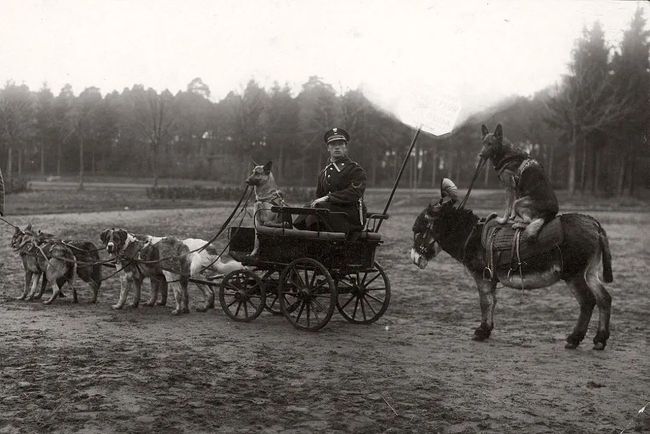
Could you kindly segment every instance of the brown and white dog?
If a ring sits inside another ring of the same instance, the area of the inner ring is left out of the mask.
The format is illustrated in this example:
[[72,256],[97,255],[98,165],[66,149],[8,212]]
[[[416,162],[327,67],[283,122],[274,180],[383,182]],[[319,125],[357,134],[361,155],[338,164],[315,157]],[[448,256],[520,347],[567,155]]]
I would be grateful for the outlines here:
[[23,293],[18,299],[33,300],[37,295],[38,280],[43,279],[43,283],[37,297],[42,296],[46,283],[51,281],[52,289],[52,296],[43,304],[51,304],[61,293],[61,287],[67,282],[73,289],[73,301],[77,303],[78,299],[74,284],[74,277],[76,269],[76,260],[70,248],[60,241],[45,237],[40,237],[32,231],[31,224],[23,230],[16,228],[10,244],[21,257],[25,274],[25,287]]
[[[236,270],[244,269],[245,267],[239,262],[233,259],[224,261],[213,245],[208,245],[207,241],[201,239],[189,238],[182,241],[189,249],[190,273],[191,277],[199,278],[203,272],[208,272],[215,273],[224,275]],[[205,306],[196,309],[199,311],[205,311],[210,308],[214,308],[215,299],[215,295],[211,286],[199,283],[195,281],[195,285],[201,290],[205,297]],[[204,249],[200,248],[207,245]]]
[[116,270],[119,270],[121,284],[120,295],[117,303],[111,307],[115,309],[121,309],[126,302],[128,293],[133,285],[135,291],[131,307],[137,307],[140,300],[142,281],[148,277],[151,283],[151,293],[150,300],[144,305],[151,306],[156,302],[158,293],[161,292],[161,301],[157,304],[165,306],[167,299],[167,282],[159,264],[155,263],[146,264],[138,262],[145,257],[159,257],[157,248],[150,246],[145,250],[145,246],[149,243],[149,237],[145,236],[132,234],[121,228],[113,228],[102,231],[100,238],[104,244],[108,253],[116,257]]
[[[246,180],[247,184],[254,187],[255,196],[254,215],[254,221],[255,227],[260,226],[276,227],[280,228],[285,227],[291,227],[291,222],[283,220],[282,216],[270,210],[274,206],[287,206],[271,172],[272,162],[270,161],[263,165],[255,165],[250,176]],[[254,248],[250,256],[256,255],[259,248],[259,241],[256,234]]]
[[490,133],[486,126],[482,124],[482,148],[480,155],[482,160],[490,160],[498,175],[499,179],[506,190],[506,206],[503,217],[497,219],[498,223],[503,224],[509,221],[513,221],[512,227],[516,229],[525,228],[523,236],[534,240],[544,224],[553,219],[558,212],[559,208],[557,199],[540,163],[533,159],[526,153],[517,149],[503,137],[502,125],[498,124],[494,133]]

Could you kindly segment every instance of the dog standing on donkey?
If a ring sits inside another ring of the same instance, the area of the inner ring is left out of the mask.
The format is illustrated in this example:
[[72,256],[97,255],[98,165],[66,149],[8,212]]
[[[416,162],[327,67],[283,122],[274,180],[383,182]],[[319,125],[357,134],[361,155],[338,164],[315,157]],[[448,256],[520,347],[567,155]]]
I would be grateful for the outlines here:
[[[482,158],[489,158],[501,174],[509,172],[505,177],[520,177],[508,180],[507,188],[517,187],[517,181],[522,182],[523,176],[533,167],[530,172],[539,183],[530,185],[517,197],[508,196],[506,212],[499,222],[482,220],[470,210],[459,206],[454,183],[448,179],[442,180],[440,197],[435,199],[418,215],[413,226],[413,246],[410,253],[412,262],[422,269],[442,250],[461,263],[471,274],[476,284],[479,294],[482,319],[474,334],[475,341],[488,339],[493,329],[497,282],[514,289],[533,289],[547,287],[563,279],[576,298],[580,309],[576,325],[567,338],[566,348],[575,349],[586,335],[594,307],[598,306],[599,316],[597,332],[593,340],[595,350],[604,350],[608,341],[612,299],[603,284],[613,281],[609,244],[606,232],[597,220],[588,215],[569,213],[556,216],[557,202],[548,182],[539,173],[541,166],[524,167],[526,159],[501,147],[503,143],[502,129],[499,125],[492,135],[483,127],[483,143]],[[514,214],[516,231],[526,226],[524,239],[520,241],[509,224]],[[499,250],[493,243],[498,236],[505,247]],[[512,168],[507,168],[509,162],[513,162]]]

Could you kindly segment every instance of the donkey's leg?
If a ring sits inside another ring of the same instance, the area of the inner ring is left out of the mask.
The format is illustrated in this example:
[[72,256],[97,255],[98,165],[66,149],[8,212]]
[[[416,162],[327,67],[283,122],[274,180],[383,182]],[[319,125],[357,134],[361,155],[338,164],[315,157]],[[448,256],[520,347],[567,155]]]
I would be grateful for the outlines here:
[[596,335],[593,340],[595,350],[603,350],[606,346],[609,335],[609,326],[611,311],[611,306],[612,300],[610,295],[598,277],[598,271],[601,261],[601,255],[599,251],[590,261],[587,269],[585,273],[585,277],[586,283],[594,296],[599,310],[599,322]]
[[494,312],[496,304],[496,282],[490,280],[486,280],[480,275],[473,275],[479,292],[480,302],[482,317],[481,323],[474,333],[474,340],[483,341],[489,337],[494,326]]
[[583,277],[581,276],[567,282],[568,286],[576,298],[580,307],[580,313],[576,324],[573,331],[566,339],[567,342],[564,348],[571,349],[575,349],[585,337],[595,304],[596,304],[596,300],[589,287]]

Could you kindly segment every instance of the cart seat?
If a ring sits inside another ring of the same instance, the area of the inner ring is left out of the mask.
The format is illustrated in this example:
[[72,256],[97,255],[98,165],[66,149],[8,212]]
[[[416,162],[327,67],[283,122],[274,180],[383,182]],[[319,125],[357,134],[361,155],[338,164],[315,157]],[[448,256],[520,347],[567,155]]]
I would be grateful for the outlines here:
[[361,240],[381,241],[381,236],[379,233],[365,230],[360,232],[358,239]]
[[276,228],[264,226],[258,226],[256,231],[260,234],[295,238],[308,239],[337,240],[344,240],[347,238],[345,233],[341,232],[335,232],[315,231],[292,229]]

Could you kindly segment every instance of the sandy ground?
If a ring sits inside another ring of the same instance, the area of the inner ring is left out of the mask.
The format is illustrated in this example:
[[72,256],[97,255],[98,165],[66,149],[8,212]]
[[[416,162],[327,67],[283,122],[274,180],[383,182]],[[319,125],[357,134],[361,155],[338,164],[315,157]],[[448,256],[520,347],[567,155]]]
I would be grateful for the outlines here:
[[[444,253],[423,272],[408,262],[412,222],[417,210],[401,208],[382,229],[386,242],[377,253],[392,282],[393,300],[385,316],[370,327],[349,324],[337,314],[320,333],[296,331],[284,318],[265,314],[252,323],[233,323],[219,310],[173,317],[168,306],[111,311],[110,306],[117,299],[118,279],[104,281],[98,305],[89,305],[90,290],[79,280],[81,303],[74,306],[69,295],[50,306],[13,300],[20,292],[23,280],[20,261],[9,247],[10,229],[0,227],[0,433],[25,432],[428,432],[463,433],[488,432],[579,433],[650,432],[650,407],[644,414],[637,411],[650,400],[650,305],[648,287],[650,215],[641,213],[594,213],[609,233],[614,260],[612,334],[605,352],[591,350],[595,320],[584,343],[577,351],[564,350],[564,341],[578,315],[577,304],[563,284],[531,292],[500,290],[494,331],[490,340],[479,344],[470,339],[480,317],[478,298],[470,277]],[[83,237],[99,243],[98,234],[104,227],[128,227],[131,231],[209,238],[227,210],[203,209],[62,214],[12,218],[66,237]],[[193,287],[190,294],[192,305],[201,303],[199,292]]]

